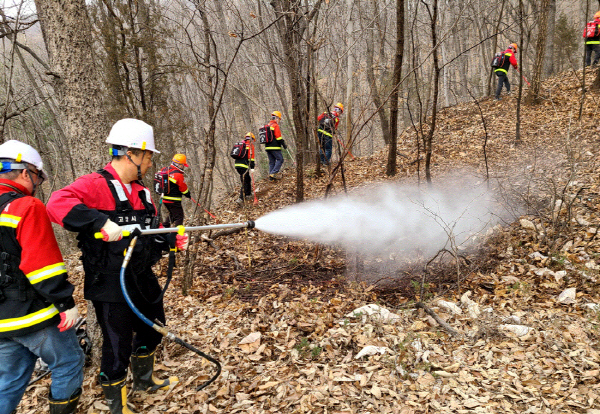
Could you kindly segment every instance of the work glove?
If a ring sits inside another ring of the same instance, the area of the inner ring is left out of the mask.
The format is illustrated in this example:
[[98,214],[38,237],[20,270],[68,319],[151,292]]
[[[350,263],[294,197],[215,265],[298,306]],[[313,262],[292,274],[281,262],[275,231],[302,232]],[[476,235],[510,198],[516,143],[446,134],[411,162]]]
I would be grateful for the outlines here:
[[191,194],[192,193],[188,192],[184,194],[183,195],[189,199],[191,198]]
[[60,315],[61,321],[57,327],[61,333],[73,327],[79,316],[78,311],[76,306],[69,309],[64,312],[61,312]]
[[100,231],[102,234],[102,240],[106,242],[110,242],[117,241],[121,240],[123,236],[121,227],[120,227],[115,223],[109,219],[108,219]]
[[187,233],[186,233],[182,235],[177,234],[176,237],[176,248],[180,251],[182,251],[187,250],[189,243],[189,238]]
[[255,163],[254,161],[250,161],[249,165],[252,170],[255,168]]
[[282,145],[284,149],[287,149],[288,147],[286,143],[284,142],[283,141]]

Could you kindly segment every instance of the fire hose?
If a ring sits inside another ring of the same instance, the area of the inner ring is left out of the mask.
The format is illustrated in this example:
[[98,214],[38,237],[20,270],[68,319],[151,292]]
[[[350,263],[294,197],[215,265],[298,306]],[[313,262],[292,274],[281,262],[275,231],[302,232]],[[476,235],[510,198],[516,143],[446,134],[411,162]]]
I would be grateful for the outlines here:
[[[168,331],[166,327],[151,321],[139,311],[132,301],[127,290],[125,282],[125,273],[139,235],[170,233],[176,232],[182,234],[186,231],[196,231],[229,228],[254,228],[254,221],[249,221],[244,223],[240,223],[213,225],[190,227],[179,226],[174,228],[150,229],[136,229],[130,232],[123,236],[133,236],[125,255],[121,268],[120,275],[120,285],[127,304],[138,317],[146,324],[162,335],[211,362],[216,366],[216,373],[208,380],[196,388],[196,392],[205,388],[217,379],[221,372],[221,366],[218,360],[187,343],[172,333]],[[98,238],[100,233],[96,233],[95,237]]]

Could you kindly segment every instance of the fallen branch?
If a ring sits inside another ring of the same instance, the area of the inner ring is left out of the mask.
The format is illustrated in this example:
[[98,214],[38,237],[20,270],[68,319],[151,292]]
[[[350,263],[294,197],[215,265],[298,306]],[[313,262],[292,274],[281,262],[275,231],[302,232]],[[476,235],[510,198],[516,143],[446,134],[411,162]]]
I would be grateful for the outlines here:
[[422,309],[430,316],[443,328],[449,333],[453,336],[458,337],[456,338],[460,338],[463,336],[459,332],[454,329],[443,320],[430,308],[422,302],[418,302],[414,304],[417,309]]

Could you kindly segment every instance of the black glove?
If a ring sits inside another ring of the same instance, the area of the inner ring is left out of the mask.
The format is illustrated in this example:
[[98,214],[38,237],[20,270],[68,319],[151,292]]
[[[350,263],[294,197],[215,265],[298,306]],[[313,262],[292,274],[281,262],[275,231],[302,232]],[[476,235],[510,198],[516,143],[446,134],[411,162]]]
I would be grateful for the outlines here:
[[183,195],[189,199],[191,198],[191,194],[189,191]]
[[282,146],[285,150],[286,149],[288,148],[286,143],[283,141],[282,142]]
[[255,163],[254,161],[250,161],[249,165],[250,169],[254,169],[255,167]]

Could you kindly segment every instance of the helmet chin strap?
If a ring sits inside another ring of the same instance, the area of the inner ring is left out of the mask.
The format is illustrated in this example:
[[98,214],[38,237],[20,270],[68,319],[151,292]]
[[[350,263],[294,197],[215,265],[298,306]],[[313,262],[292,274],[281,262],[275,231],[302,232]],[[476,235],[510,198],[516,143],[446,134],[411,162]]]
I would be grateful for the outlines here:
[[[137,167],[137,179],[140,181],[144,180],[143,179],[141,171],[141,161],[139,165],[134,162],[129,154],[126,154],[127,157],[131,162],[133,164]],[[142,157],[142,161],[143,160],[143,156],[146,154],[144,153]]]
[[[31,195],[34,196],[37,189],[37,179],[35,181],[34,178],[33,180],[32,174],[29,168],[27,166],[26,170],[33,187],[32,186],[32,190]],[[37,177],[36,175],[36,179]]]

